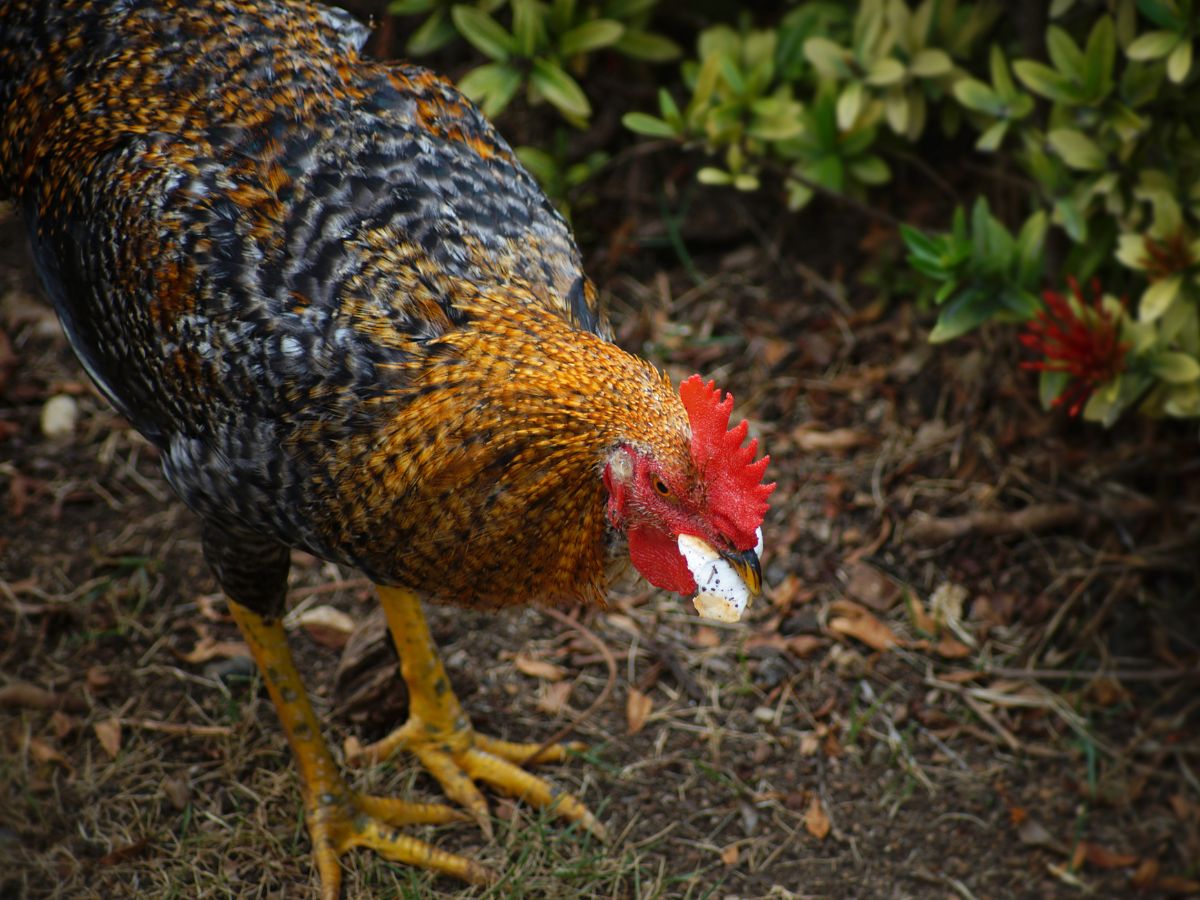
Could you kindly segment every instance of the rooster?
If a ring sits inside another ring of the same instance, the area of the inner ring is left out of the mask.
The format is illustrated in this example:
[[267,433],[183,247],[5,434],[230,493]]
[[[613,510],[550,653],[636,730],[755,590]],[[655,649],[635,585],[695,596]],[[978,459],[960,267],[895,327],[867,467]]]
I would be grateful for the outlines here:
[[523,763],[562,760],[569,748],[507,742],[475,732],[453,693],[423,617],[421,601],[495,608],[530,602],[602,604],[615,564],[626,558],[652,585],[694,597],[701,612],[735,620],[760,587],[761,526],[772,487],[745,423],[728,428],[733,399],[696,375],[679,385],[615,345],[569,229],[489,123],[452,85],[421,67],[368,60],[360,52],[367,30],[337,9],[278,0],[8,0],[0,5],[0,191],[22,214],[38,276],[79,359],[103,395],[160,451],[166,480],[202,521],[202,547],[280,717],[302,776],[304,805],[324,898],[339,895],[341,855],[354,846],[476,883],[492,877],[482,865],[404,835],[399,826],[462,818],[452,806],[362,795],[350,789],[325,742],[289,652],[281,622],[291,547],[360,569],[376,583],[411,698],[408,722],[365,752],[370,760],[411,751],[453,799],[486,827],[487,804],[477,780],[602,832],[584,803],[523,770]]

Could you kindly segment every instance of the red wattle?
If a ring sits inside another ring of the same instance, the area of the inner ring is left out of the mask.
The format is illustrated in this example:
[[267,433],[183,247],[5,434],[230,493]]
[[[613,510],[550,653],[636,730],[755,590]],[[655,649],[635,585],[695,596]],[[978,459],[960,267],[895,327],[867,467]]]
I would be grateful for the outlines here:
[[645,529],[631,529],[627,534],[628,544],[631,561],[647,581],[659,588],[685,595],[693,594],[697,588],[695,581],[678,549],[676,541],[670,536],[660,531]]

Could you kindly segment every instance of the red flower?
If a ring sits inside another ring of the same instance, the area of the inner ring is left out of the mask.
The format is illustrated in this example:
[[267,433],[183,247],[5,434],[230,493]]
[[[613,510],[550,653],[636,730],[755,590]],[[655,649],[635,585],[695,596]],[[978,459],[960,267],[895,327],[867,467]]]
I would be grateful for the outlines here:
[[1019,339],[1023,345],[1041,355],[1043,359],[1023,362],[1021,367],[1039,371],[1064,372],[1070,376],[1066,388],[1053,402],[1055,406],[1066,405],[1070,416],[1077,416],[1096,389],[1124,371],[1129,343],[1120,341],[1120,324],[1115,315],[1103,307],[1101,286],[1097,280],[1092,283],[1093,300],[1088,304],[1075,278],[1067,278],[1075,303],[1055,291],[1044,291],[1043,298],[1046,308],[1027,324]]

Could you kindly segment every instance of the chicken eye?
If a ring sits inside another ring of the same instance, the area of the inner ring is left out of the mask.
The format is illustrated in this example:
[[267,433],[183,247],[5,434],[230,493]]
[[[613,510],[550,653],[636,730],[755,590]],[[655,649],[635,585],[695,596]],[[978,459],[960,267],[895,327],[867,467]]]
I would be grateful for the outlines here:
[[660,477],[654,477],[653,486],[656,492],[661,496],[666,497],[670,495],[670,490],[667,484]]

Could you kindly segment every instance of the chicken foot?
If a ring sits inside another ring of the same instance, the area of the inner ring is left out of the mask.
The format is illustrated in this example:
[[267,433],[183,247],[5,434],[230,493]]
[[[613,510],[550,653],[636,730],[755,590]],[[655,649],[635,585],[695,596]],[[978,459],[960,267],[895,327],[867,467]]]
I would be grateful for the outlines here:
[[439,824],[466,819],[463,813],[445,804],[412,802],[396,798],[362,795],[348,788],[327,746],[288,647],[284,631],[278,619],[266,619],[230,599],[229,608],[261,672],[300,769],[307,823],[321,884],[321,900],[336,900],[340,895],[341,872],[339,857],[356,845],[368,848],[393,861],[437,871],[472,883],[485,884],[495,880],[495,873],[471,859],[442,851],[396,830],[398,826],[417,824]]
[[401,670],[409,691],[410,712],[407,723],[348,760],[353,765],[385,760],[401,749],[410,750],[442,786],[448,796],[471,812],[489,838],[492,832],[487,803],[474,781],[484,781],[502,792],[541,808],[551,808],[563,818],[577,822],[602,840],[606,830],[579,799],[522,769],[520,764],[562,761],[570,751],[583,749],[584,744],[552,745],[541,751],[540,744],[508,742],[476,733],[451,687],[416,595],[406,589],[377,586],[387,620],[401,659]]

